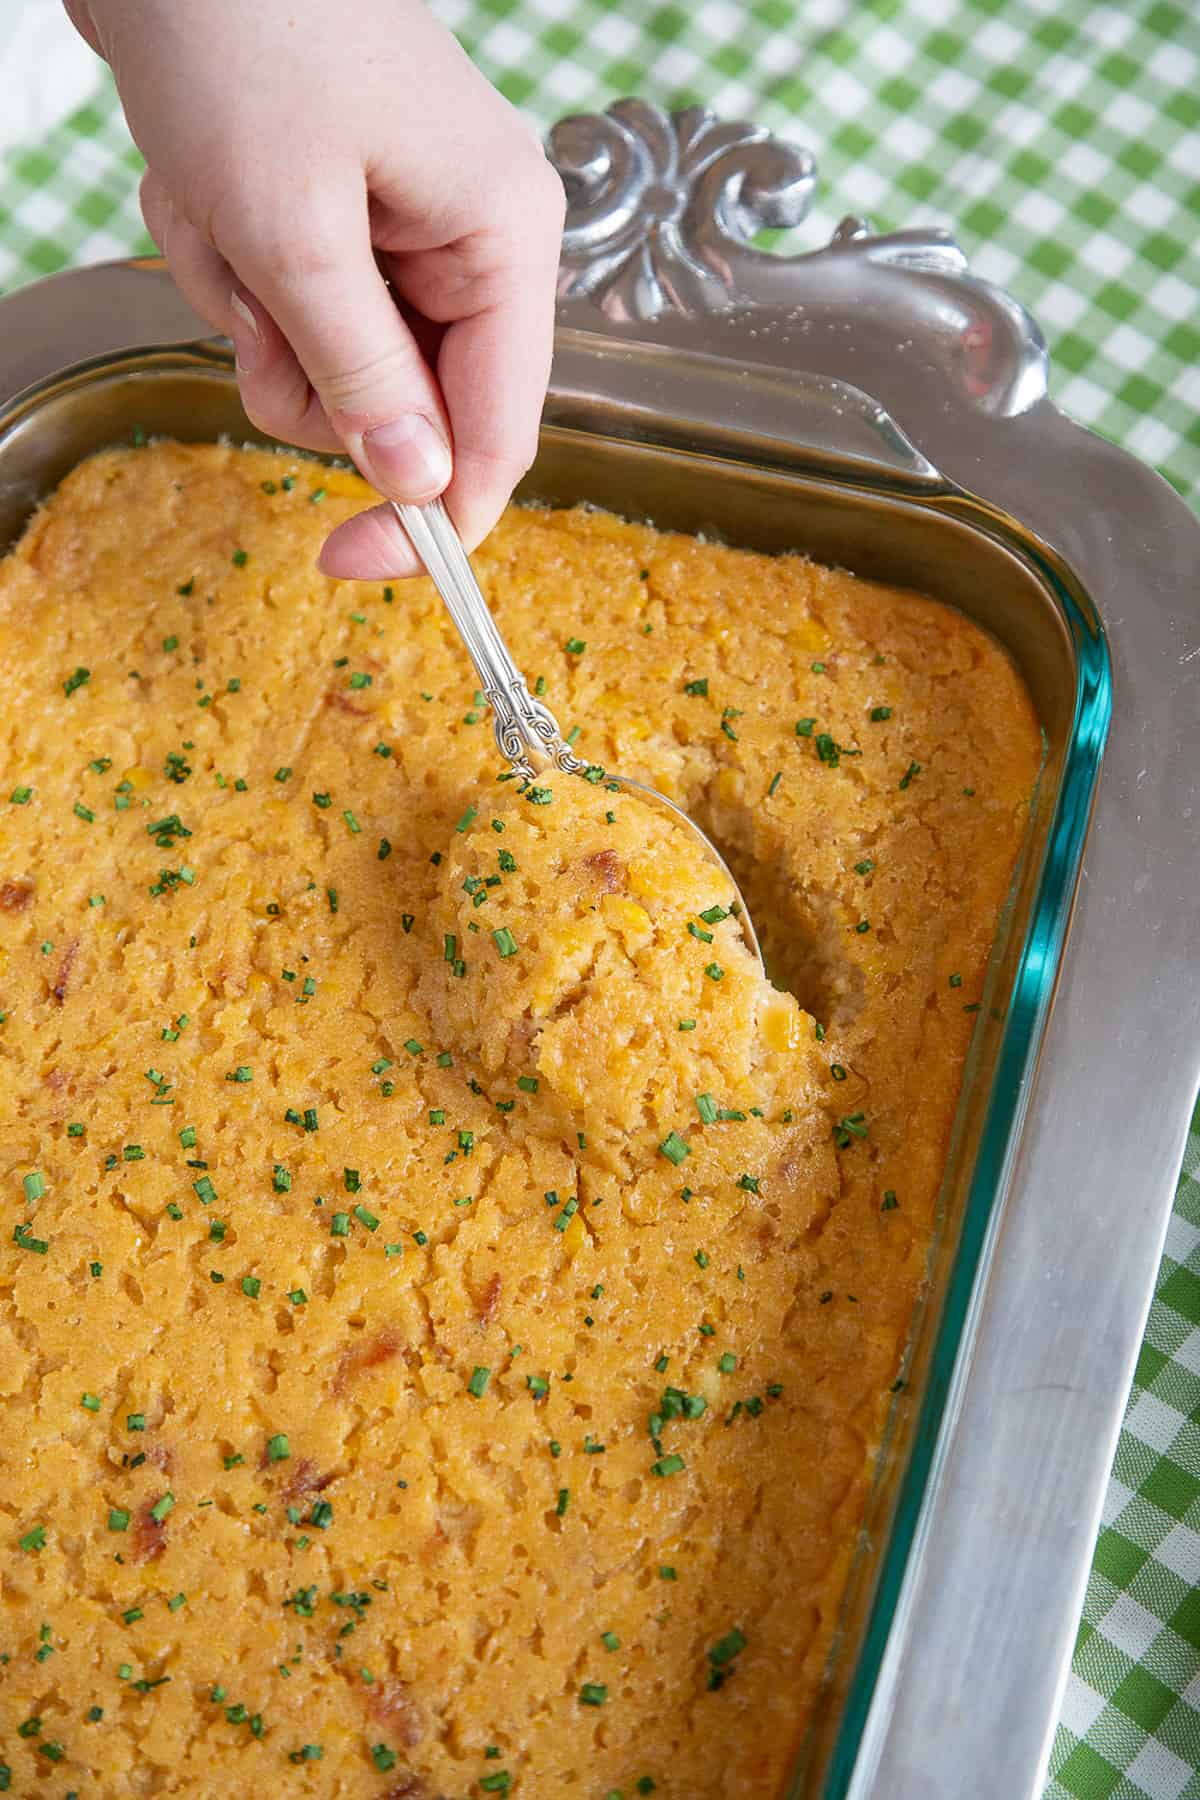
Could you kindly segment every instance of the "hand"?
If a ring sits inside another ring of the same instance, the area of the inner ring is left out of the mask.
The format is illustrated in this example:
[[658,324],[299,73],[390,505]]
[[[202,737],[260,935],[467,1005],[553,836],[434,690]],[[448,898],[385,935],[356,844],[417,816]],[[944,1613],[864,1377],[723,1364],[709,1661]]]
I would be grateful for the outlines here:
[[[561,185],[532,133],[418,1],[240,0],[66,0],[71,19],[112,68],[133,136],[148,162],[141,196],[145,219],[181,290],[204,319],[234,340],[244,409],[265,433],[314,450],[346,452],[383,495],[418,502],[442,493],[469,548],[489,530],[533,457],[550,362],[556,273],[564,207]],[[371,579],[416,572],[415,559],[389,508],[379,506],[339,526],[323,547],[319,566],[331,576]]]

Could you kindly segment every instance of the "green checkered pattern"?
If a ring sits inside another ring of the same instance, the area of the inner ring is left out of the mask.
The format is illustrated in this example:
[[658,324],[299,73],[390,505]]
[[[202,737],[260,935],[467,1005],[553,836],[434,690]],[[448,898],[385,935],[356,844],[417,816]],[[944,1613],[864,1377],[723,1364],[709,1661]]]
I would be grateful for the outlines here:
[[1200,1116],[1188,1147],[1157,1288],[1116,1457],[1053,1757],[1046,1800],[1086,1796],[1088,1800],[1200,1800]]
[[[750,116],[816,150],[824,179],[815,213],[782,246],[817,243],[847,211],[866,215],[881,229],[927,221],[953,225],[976,271],[1016,293],[1038,317],[1052,347],[1054,395],[1066,410],[1155,465],[1195,504],[1200,493],[1200,6],[1183,0],[721,0],[622,7],[613,0],[434,0],[489,78],[544,127],[566,112],[598,109],[629,92],[672,106],[703,102],[725,116]],[[1045,1800],[1200,1800],[1200,1113],[1196,1117],[1152,1314],[1112,1478]],[[0,160],[0,289],[74,263],[149,249],[135,202],[139,165],[109,85],[44,141]]]

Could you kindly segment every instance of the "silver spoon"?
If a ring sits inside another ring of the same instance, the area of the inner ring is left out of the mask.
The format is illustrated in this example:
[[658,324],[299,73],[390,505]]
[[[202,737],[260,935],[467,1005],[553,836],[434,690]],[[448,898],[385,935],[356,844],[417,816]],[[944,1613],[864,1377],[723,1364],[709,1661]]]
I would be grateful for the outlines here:
[[[440,499],[424,505],[391,502],[393,511],[438,591],[478,674],[479,685],[493,711],[495,737],[500,750],[517,775],[529,782],[552,766],[569,774],[582,774],[589,765],[570,750],[551,711],[533,696],[505,644],[476,579],[457,531]],[[739,922],[747,943],[761,966],[762,956],[756,931],[738,885],[716,846],[677,804],[653,788],[605,770],[607,777],[663,806],[698,837],[712,861],[723,871],[737,894]]]

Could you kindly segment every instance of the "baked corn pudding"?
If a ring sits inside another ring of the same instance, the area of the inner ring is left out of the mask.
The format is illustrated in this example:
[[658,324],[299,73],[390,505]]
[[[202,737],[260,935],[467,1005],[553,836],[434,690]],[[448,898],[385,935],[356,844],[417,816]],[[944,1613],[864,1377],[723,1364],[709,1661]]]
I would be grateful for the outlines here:
[[[504,779],[483,698],[430,584],[337,584],[313,570],[322,537],[372,497],[357,477],[282,454],[165,443],[97,455],[70,474],[0,570],[0,1194],[0,1788],[22,1796],[334,1796],[434,1800],[484,1796],[762,1800],[779,1795],[815,1712],[883,1426],[898,1386],[986,961],[1022,838],[1041,745],[1029,699],[1003,651],[966,619],[930,601],[788,557],[754,555],[583,510],[510,509],[474,560],[512,648],[589,763],[587,776]],[[689,832],[606,771],[652,783],[692,812],[729,856],[765,945],[769,984],[745,947],[731,884]]]

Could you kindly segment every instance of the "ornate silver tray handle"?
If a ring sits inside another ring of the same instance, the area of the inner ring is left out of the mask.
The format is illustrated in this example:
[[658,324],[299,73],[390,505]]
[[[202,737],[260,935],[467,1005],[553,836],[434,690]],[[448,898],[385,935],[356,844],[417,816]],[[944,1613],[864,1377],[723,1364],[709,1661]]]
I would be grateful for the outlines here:
[[846,216],[825,246],[792,256],[756,249],[752,237],[763,228],[797,227],[808,216],[817,184],[813,155],[748,122],[722,122],[700,106],[671,113],[641,100],[626,98],[601,115],[580,115],[563,120],[549,133],[548,152],[564,183],[568,205],[558,288],[563,301],[591,301],[612,325],[646,324],[673,315],[695,317],[735,308],[836,309],[839,317],[880,318],[936,340],[944,359],[953,358],[964,397],[982,411],[1012,414],[1027,409],[1046,393],[1047,359],[1044,339],[1028,312],[1004,292],[969,275],[965,256],[947,231],[921,227],[876,235],[862,218]]

